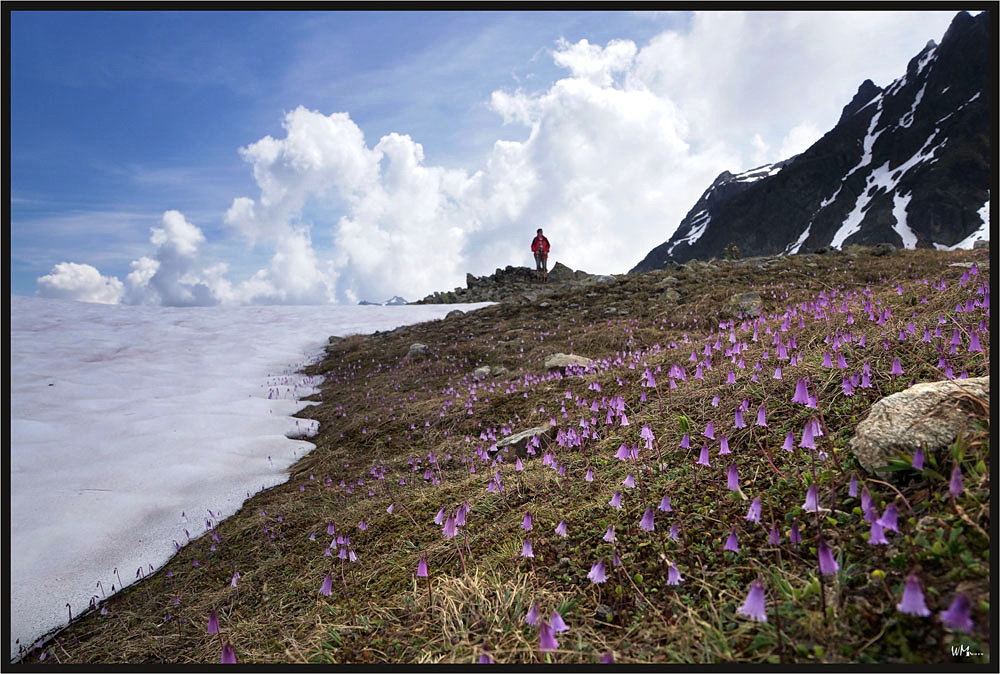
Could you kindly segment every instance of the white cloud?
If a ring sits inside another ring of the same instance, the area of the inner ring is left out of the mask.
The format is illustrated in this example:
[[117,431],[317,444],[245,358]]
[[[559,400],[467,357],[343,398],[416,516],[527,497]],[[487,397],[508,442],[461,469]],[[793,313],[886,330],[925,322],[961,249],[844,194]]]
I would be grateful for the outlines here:
[[124,294],[123,284],[117,278],[102,276],[96,268],[90,265],[70,262],[64,262],[55,265],[51,273],[37,279],[37,295],[44,297],[110,304],[117,304]]
[[783,158],[788,158],[803,152],[816,142],[823,134],[812,123],[804,122],[792,128],[782,141],[779,152],[779,155]]

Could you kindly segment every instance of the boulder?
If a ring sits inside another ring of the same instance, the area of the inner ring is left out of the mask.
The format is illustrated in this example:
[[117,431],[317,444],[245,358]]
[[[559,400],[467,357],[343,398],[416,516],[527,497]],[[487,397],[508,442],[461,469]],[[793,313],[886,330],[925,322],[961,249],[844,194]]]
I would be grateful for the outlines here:
[[555,353],[545,360],[545,366],[546,370],[559,369],[571,366],[576,366],[584,368],[594,364],[592,359],[573,354]]
[[739,293],[732,296],[729,301],[734,310],[746,316],[759,316],[762,308],[761,297],[758,292],[749,292]]
[[669,302],[674,303],[680,300],[681,296],[679,292],[672,287],[668,287],[660,296],[662,300]]
[[871,254],[874,256],[881,256],[894,255],[898,249],[891,243],[883,242],[874,245],[871,250]]
[[490,366],[487,365],[477,368],[473,371],[473,378],[477,380],[485,379],[485,378],[490,376],[492,371]]
[[867,418],[858,424],[855,435],[849,443],[849,449],[868,472],[877,471],[888,464],[891,459],[911,455],[920,447],[927,453],[939,453],[948,448],[961,433],[974,430],[973,420],[982,414],[984,401],[987,419],[989,406],[989,376],[971,379],[942,381],[917,384],[903,391],[881,399],[873,405]]
[[548,278],[550,281],[563,282],[570,282],[575,280],[575,275],[572,269],[560,262],[556,262],[548,273]]
[[525,459],[529,456],[528,450],[528,444],[534,436],[538,436],[539,444],[539,449],[535,450],[536,454],[541,454],[540,450],[545,448],[552,440],[554,436],[555,429],[549,422],[542,425],[527,429],[501,439],[496,444],[498,453],[508,447],[508,454],[511,450],[518,457]]
[[445,318],[449,318],[447,319],[458,317],[464,315],[465,313],[464,311],[457,309],[450,311],[446,314]]
[[973,249],[989,249],[990,245],[989,244],[989,240],[977,239],[973,245]]
[[428,346],[421,343],[412,343],[407,354],[407,358],[413,359],[430,355],[430,349]]

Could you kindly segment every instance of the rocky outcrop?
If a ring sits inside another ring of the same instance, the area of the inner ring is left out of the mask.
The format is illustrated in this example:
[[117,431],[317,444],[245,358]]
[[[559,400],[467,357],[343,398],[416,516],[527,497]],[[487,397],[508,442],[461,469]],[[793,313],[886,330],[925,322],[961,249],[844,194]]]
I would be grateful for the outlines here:
[[530,443],[534,447],[534,438],[538,437],[536,453],[540,453],[537,449],[543,449],[552,441],[556,429],[548,423],[522,431],[499,440],[496,444],[497,452],[513,451],[514,455],[524,460],[529,456],[528,447]]
[[585,368],[593,365],[594,361],[592,359],[574,354],[555,353],[544,361],[546,370],[561,369],[569,367],[574,367]]
[[504,268],[497,268],[493,275],[478,277],[470,273],[466,274],[466,287],[452,290],[435,292],[413,304],[433,304],[518,301],[537,302],[541,297],[584,285],[597,285],[615,283],[615,278],[611,276],[594,275],[580,270],[574,270],[560,262],[556,262],[550,269],[546,280],[542,280],[537,277],[534,270],[527,267],[508,266]]
[[877,472],[895,458],[910,457],[919,448],[927,454],[941,453],[949,447],[961,433],[974,431],[974,421],[985,413],[987,421],[989,416],[989,376],[979,378],[922,383],[878,401],[871,409],[867,418],[858,424],[856,435],[850,442],[850,449],[864,469],[870,472]]

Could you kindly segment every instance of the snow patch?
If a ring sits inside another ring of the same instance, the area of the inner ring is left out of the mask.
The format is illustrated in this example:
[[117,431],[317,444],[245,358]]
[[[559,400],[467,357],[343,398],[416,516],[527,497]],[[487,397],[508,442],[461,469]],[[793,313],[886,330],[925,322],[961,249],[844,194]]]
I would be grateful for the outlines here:
[[938,144],[928,149],[936,137],[938,131],[934,131],[927,139],[922,147],[908,160],[897,168],[890,171],[888,161],[871,172],[868,177],[864,188],[856,201],[854,209],[848,214],[843,223],[834,236],[830,245],[835,248],[841,248],[846,239],[859,231],[869,205],[876,194],[894,191],[900,179],[912,168],[925,161],[935,161],[934,153],[945,144],[946,139],[942,139]]
[[960,242],[950,246],[937,243],[933,243],[934,249],[948,251],[960,249],[971,249],[977,240],[990,241],[990,200],[988,193],[986,202],[981,209],[977,212],[982,222],[981,226]]
[[893,214],[896,221],[893,227],[894,231],[901,237],[904,249],[916,249],[917,237],[907,223],[907,208],[913,194],[901,195],[897,193],[894,196]]
[[667,254],[671,255],[676,246],[682,243],[686,243],[692,245],[704,234],[710,221],[710,215],[707,211],[702,210],[692,219],[688,235],[678,240],[668,249]]

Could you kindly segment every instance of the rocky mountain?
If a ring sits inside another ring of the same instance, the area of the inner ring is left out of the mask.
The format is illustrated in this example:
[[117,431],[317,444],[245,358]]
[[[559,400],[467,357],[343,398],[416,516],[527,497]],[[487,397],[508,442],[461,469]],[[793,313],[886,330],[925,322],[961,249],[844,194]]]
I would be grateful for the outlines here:
[[737,175],[724,171],[708,188],[667,241],[653,249],[631,272],[648,271],[688,260],[737,255],[752,256],[808,252],[854,244],[889,243],[901,248],[930,247],[941,249],[970,248],[976,239],[989,239],[989,214],[991,155],[990,69],[995,53],[991,48],[991,12],[985,11],[974,17],[964,11],[957,14],[939,44],[931,40],[909,63],[905,74],[883,89],[866,79],[845,107],[837,125],[802,154]]
[[382,303],[373,302],[366,300],[359,301],[358,304],[362,306],[399,306],[408,304],[408,302],[403,298],[399,296],[395,296]]

